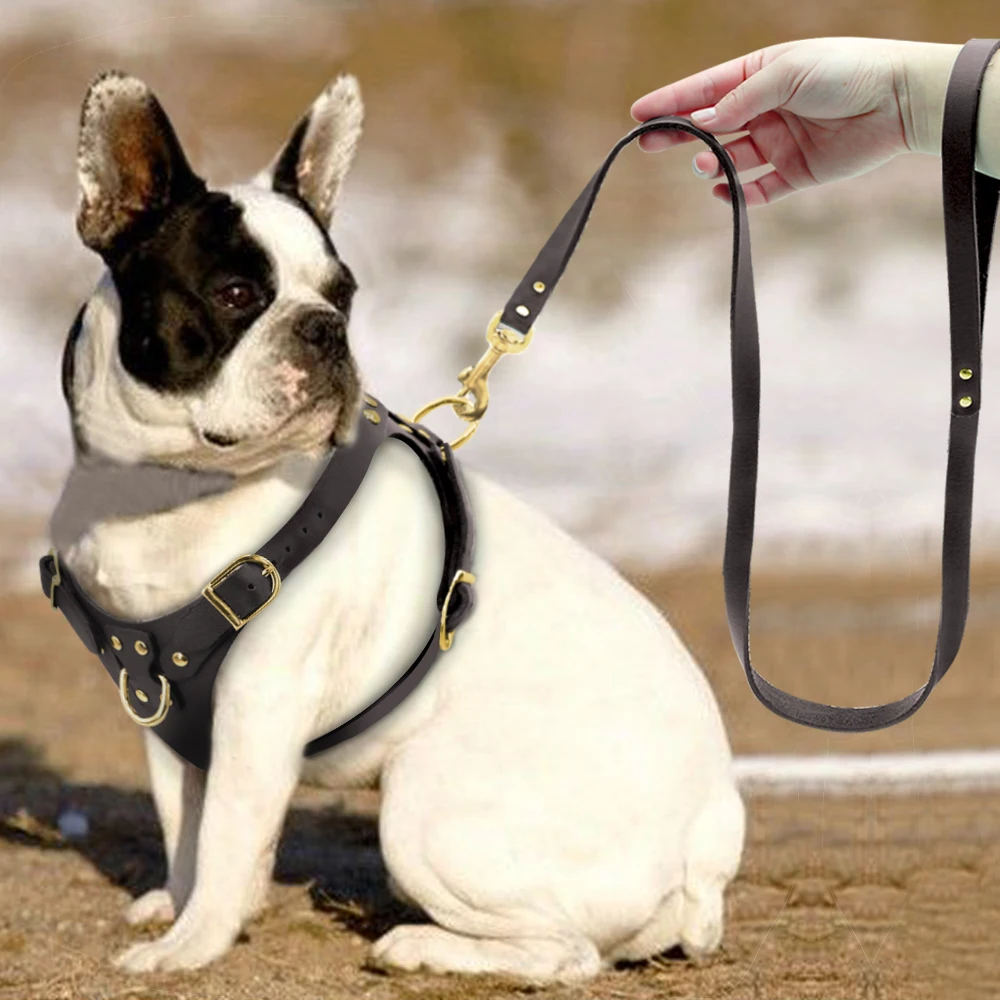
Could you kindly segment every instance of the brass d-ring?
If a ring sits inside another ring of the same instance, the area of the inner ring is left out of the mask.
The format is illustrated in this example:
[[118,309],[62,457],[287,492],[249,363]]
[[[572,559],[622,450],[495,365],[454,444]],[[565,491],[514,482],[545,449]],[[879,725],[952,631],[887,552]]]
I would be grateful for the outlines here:
[[169,682],[164,675],[160,674],[161,690],[160,703],[155,713],[148,717],[139,716],[131,706],[128,693],[128,681],[127,670],[123,667],[120,672],[119,681],[119,688],[121,701],[127,715],[140,726],[151,727],[158,725],[163,721],[171,704]]
[[[453,407],[457,415],[462,416],[461,410],[471,405],[469,400],[456,396],[440,398],[428,404],[418,411],[410,421],[414,424],[419,424],[425,416],[439,408],[448,405]],[[454,451],[467,441],[475,432],[478,427],[479,419],[473,419],[469,426],[460,436],[449,444]]]
[[439,645],[441,650],[446,651],[451,648],[455,630],[447,631],[447,617],[450,603],[455,588],[458,583],[474,584],[476,580],[475,574],[459,568],[455,574],[450,584],[441,610],[439,630]]

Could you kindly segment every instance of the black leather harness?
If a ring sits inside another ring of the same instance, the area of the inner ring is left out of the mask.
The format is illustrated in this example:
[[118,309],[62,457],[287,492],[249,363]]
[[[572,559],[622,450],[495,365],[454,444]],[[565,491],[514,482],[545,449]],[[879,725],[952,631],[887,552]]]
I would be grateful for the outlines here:
[[[336,448],[308,496],[286,524],[254,554],[238,558],[209,583],[198,598],[161,618],[136,621],[114,617],[93,602],[55,552],[40,559],[42,589],[64,614],[88,650],[98,656],[136,721],[148,726],[180,755],[199,768],[208,769],[211,751],[212,692],[218,670],[240,630],[277,595],[280,582],[318,546],[347,507],[364,478],[377,448],[389,437],[404,441],[416,452],[431,477],[439,499],[444,526],[445,558],[437,598],[440,617],[420,654],[390,688],[352,718],[305,746],[306,757],[318,754],[362,732],[396,707],[428,673],[441,651],[448,649],[455,630],[470,614],[474,605],[472,561],[474,534],[467,496],[452,448],[431,431],[391,413],[378,401],[368,396],[353,445]],[[154,710],[141,712],[142,699]]]
[[[970,541],[974,462],[980,398],[982,324],[990,253],[1000,182],[975,170],[977,116],[982,78],[1000,40],[972,39],[962,48],[951,73],[945,103],[942,144],[943,189],[951,336],[951,417],[945,493],[941,605],[937,646],[928,682],[912,694],[888,704],[858,708],[834,706],[796,697],[771,684],[751,665],[749,647],[750,572],[758,463],[760,376],[759,340],[746,205],[734,164],[720,141],[682,116],[664,116],[641,123],[617,142],[557,227],[490,328],[496,351],[524,349],[536,320],[563,273],[582,234],[607,171],[621,149],[647,132],[680,129],[711,147],[723,168],[731,196],[734,228],[730,322],[733,426],[723,577],[730,635],[752,691],[765,706],[784,718],[820,729],[864,731],[890,726],[913,715],[948,669],[960,648],[968,610]],[[41,560],[42,584],[91,651],[98,653],[113,678],[150,692],[168,683],[175,704],[156,731],[198,767],[208,764],[211,689],[218,667],[236,632],[220,613],[219,600],[245,619],[265,604],[259,563],[233,564],[206,595],[166,617],[150,622],[127,622],[107,615],[89,601],[64,567],[59,581],[52,556]],[[389,422],[398,428],[391,435],[407,441],[421,456],[438,489],[450,542],[437,602],[442,614],[441,635],[454,628],[472,607],[472,590],[459,571],[468,564],[472,543],[468,514],[450,447],[422,426],[402,421],[378,406],[380,422],[363,426],[356,446],[336,451],[320,483],[294,518],[260,551],[285,575],[314,547],[352,497]],[[348,722],[308,745],[306,754],[317,753],[360,732],[400,702],[426,672],[439,651],[436,632],[413,665],[383,696]],[[472,409],[463,398],[446,397],[420,412],[449,404],[474,426],[485,407],[485,395]],[[468,392],[473,371],[485,389],[485,374],[497,358],[489,355],[461,376]],[[171,656],[181,649],[189,662],[180,667]],[[122,649],[111,648],[112,634],[120,640]],[[524,338],[518,344],[503,330]],[[135,652],[139,641],[147,652]]]

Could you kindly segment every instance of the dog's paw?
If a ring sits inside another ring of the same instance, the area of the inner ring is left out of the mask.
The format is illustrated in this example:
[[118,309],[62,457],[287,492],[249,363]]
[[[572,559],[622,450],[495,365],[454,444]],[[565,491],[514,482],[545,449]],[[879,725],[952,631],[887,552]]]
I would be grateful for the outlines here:
[[[420,967],[423,962],[422,948],[419,938],[421,929],[401,925],[391,929],[372,944],[366,963],[368,967],[382,971],[397,970],[414,971]],[[416,935],[410,932],[416,930]]]
[[600,971],[601,961],[595,946],[585,938],[544,938],[492,939],[460,935],[437,926],[428,925],[397,925],[373,943],[367,963],[370,968],[383,971],[398,970],[408,972],[423,969],[435,973],[490,973],[511,975],[538,983],[560,982],[573,983],[592,978]]
[[125,910],[125,921],[132,926],[145,924],[158,923],[171,924],[176,918],[173,900],[167,889],[160,888],[149,891],[132,902]]
[[210,933],[175,934],[178,925],[174,924],[174,929],[158,939],[133,945],[117,956],[112,962],[115,966],[126,971],[138,973],[143,972],[198,969],[219,957],[228,949],[231,942]]

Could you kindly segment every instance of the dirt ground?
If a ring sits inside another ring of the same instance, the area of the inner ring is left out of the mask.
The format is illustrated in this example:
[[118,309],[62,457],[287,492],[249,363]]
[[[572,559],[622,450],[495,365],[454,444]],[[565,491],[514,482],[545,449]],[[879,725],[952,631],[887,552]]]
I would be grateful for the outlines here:
[[[505,998],[540,992],[552,998],[736,998],[746,1000],[1000,996],[1000,794],[757,798],[749,800],[748,838],[742,871],[728,893],[723,950],[698,966],[675,954],[605,973],[588,986],[540,989],[501,978],[382,974],[364,967],[368,943],[396,922],[422,918],[388,896],[378,848],[376,792],[299,792],[282,842],[272,906],[226,957],[202,972],[134,978],[113,970],[108,959],[139,937],[156,931],[127,928],[120,915],[129,898],[161,882],[164,863],[137,731],[124,717],[104,671],[83,651],[66,623],[35,596],[7,596],[0,611],[0,1000],[287,998]],[[935,643],[937,569],[904,574],[845,578],[778,574],[754,578],[754,653],[769,676],[803,694],[861,703],[894,696],[918,685]],[[714,681],[736,752],[835,752],[995,746],[1000,697],[994,653],[1000,633],[991,610],[1000,582],[1000,566],[976,568],[967,640],[953,670],[914,721],[871,736],[840,737],[806,730],[777,719],[753,701],[728,640],[717,566],[638,578],[639,585],[665,608]],[[58,812],[71,805],[87,813],[92,827],[86,841],[65,843],[53,828]]]

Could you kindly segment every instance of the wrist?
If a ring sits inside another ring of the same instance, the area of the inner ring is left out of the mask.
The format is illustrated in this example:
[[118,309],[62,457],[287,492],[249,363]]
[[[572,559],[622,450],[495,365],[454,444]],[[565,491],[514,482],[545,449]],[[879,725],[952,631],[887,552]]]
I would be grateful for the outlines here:
[[943,115],[946,92],[952,68],[962,45],[954,44],[900,42],[894,55],[897,93],[906,145],[912,151],[940,155]]

